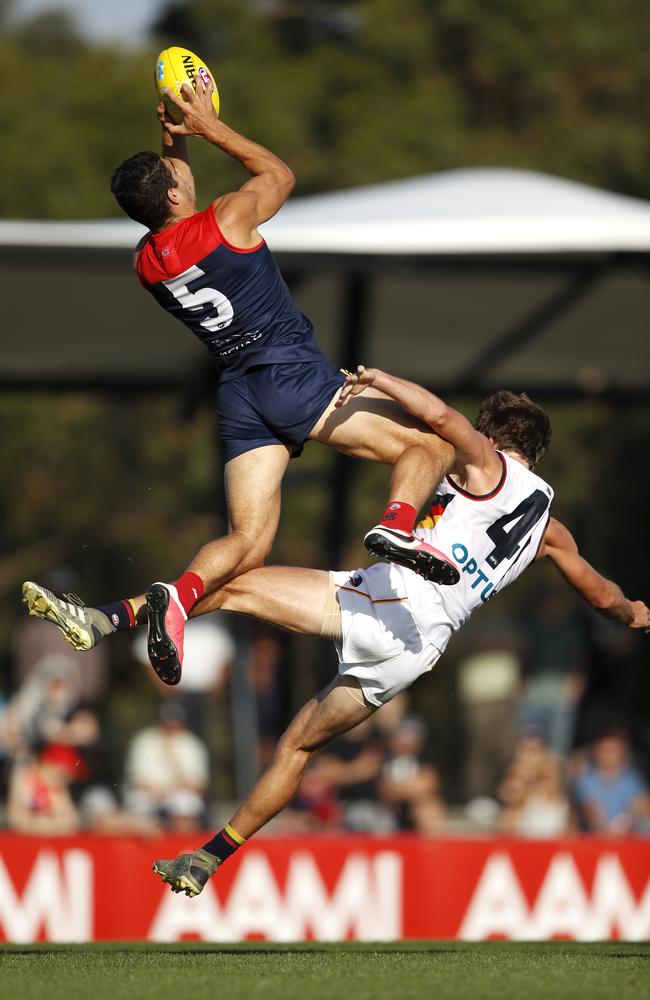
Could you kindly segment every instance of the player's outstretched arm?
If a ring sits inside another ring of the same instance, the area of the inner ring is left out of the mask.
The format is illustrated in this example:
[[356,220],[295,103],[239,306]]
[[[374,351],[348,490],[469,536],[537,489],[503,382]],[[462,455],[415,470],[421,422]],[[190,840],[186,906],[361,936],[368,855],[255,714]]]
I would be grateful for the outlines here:
[[575,540],[567,528],[555,519],[551,517],[537,558],[548,556],[555,564],[564,577],[586,602],[603,615],[615,621],[621,622],[631,628],[641,628],[646,630],[650,629],[650,611],[643,601],[629,601],[617,584],[598,573],[590,563],[580,555]]
[[224,195],[212,204],[220,226],[228,237],[238,243],[255,235],[258,226],[272,217],[287,199],[295,183],[295,176],[289,167],[278,157],[266,148],[236,132],[219,119],[212,104],[211,89],[198,82],[196,92],[188,85],[182,85],[182,98],[168,90],[165,95],[183,113],[184,121],[179,125],[165,121],[165,128],[172,137],[195,135],[202,137],[240,162],[252,176],[239,191]]
[[438,435],[454,447],[458,464],[482,469],[488,474],[501,475],[501,465],[494,448],[485,436],[479,433],[465,416],[438,397],[418,384],[400,378],[380,370],[358,366],[356,373],[348,376],[342,388],[337,405],[341,406],[349,396],[357,395],[370,385],[385,393],[399,403],[403,408],[426,424]]

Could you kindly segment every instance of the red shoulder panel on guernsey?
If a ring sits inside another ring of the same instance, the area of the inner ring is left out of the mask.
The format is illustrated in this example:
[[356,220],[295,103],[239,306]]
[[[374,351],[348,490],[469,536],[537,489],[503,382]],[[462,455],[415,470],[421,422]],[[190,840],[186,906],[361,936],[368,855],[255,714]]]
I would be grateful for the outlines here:
[[143,284],[153,284],[174,278],[197,263],[222,244],[230,250],[240,253],[248,253],[257,250],[264,241],[249,249],[240,249],[233,246],[225,239],[217,223],[212,207],[206,209],[176,223],[168,228],[157,233],[150,233],[136,257],[136,273]]
[[218,231],[219,231],[221,241],[227,248],[236,253],[243,254],[248,254],[253,253],[263,246],[265,242],[263,238],[260,238],[259,242],[252,247],[248,248],[239,247],[231,243],[222,232],[218,221],[214,215],[214,203],[212,207],[214,221]]

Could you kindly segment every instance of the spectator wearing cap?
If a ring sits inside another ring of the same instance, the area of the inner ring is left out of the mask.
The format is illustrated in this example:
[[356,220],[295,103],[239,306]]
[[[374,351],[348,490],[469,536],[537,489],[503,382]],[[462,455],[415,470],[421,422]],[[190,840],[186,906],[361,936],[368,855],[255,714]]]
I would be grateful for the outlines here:
[[126,770],[126,804],[130,810],[162,820],[165,825],[174,829],[194,829],[202,827],[205,818],[206,796],[209,779],[208,751],[203,741],[187,728],[185,707],[178,701],[169,699],[161,704],[159,724],[141,730],[132,740],[127,751]]

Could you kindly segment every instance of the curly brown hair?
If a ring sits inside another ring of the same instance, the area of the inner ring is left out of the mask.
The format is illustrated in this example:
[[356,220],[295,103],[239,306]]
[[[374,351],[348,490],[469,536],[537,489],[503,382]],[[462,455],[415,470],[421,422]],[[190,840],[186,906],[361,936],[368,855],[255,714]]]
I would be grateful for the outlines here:
[[177,187],[177,183],[166,167],[163,160],[158,154],[151,151],[142,151],[128,158],[115,170],[111,178],[110,188],[119,205],[128,216],[153,231],[159,230],[166,224],[169,218],[168,190]]
[[476,429],[493,441],[500,450],[514,450],[527,460],[531,469],[542,459],[548,450],[551,433],[550,420],[542,407],[534,402],[524,393],[517,394],[507,390],[500,390],[484,400],[479,409],[475,422]]

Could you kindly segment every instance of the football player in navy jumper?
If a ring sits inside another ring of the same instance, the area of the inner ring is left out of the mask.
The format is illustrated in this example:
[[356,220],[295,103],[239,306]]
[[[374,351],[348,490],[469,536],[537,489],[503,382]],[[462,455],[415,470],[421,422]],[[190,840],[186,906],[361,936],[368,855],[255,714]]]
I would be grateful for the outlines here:
[[[464,416],[421,387],[380,371],[361,367],[345,381],[339,405],[348,407],[357,394],[377,386],[421,419],[454,447],[455,460],[449,473],[439,485],[430,513],[416,529],[419,536],[452,553],[462,569],[457,585],[440,587],[403,567],[384,562],[342,573],[283,566],[255,568],[202,600],[191,615],[219,609],[246,614],[297,633],[325,637],[335,642],[340,667],[334,680],[301,709],[281,739],[272,762],[228,824],[199,848],[171,859],[157,859],[153,868],[174,891],[196,896],[223,862],[293,799],[311,760],[330,740],[356,726],[437,664],[451,639],[477,611],[536,562],[547,557],[583,599],[604,616],[634,629],[650,630],[650,610],[642,600],[629,600],[617,584],[602,575],[581,555],[569,530],[551,515],[553,488],[534,471],[550,444],[550,421],[542,408],[524,395],[501,390],[482,402],[474,426]],[[27,582],[23,591],[31,614],[57,622],[57,604],[43,601],[40,585]]]
[[[294,173],[273,153],[229,128],[214,112],[210,89],[197,79],[196,92],[185,84],[181,98],[169,91],[165,95],[183,114],[182,124],[172,123],[161,100],[157,108],[163,135],[163,156],[148,151],[133,155],[116,169],[110,187],[125,213],[151,230],[135,251],[134,264],[139,280],[165,310],[177,317],[205,344],[219,369],[218,418],[225,459],[225,487],[230,521],[229,534],[205,544],[175,583],[154,583],[145,595],[100,606],[99,613],[68,602],[66,633],[78,648],[87,649],[113,630],[132,627],[147,614],[149,627],[148,652],[153,667],[164,682],[174,684],[181,678],[184,623],[194,604],[234,577],[263,563],[271,548],[279,520],[282,478],[290,458],[299,454],[307,439],[317,440],[346,454],[394,465],[388,505],[382,521],[365,536],[366,547],[375,555],[407,565],[427,579],[443,584],[456,583],[459,573],[452,560],[412,533],[417,513],[448,468],[453,454],[450,446],[381,391],[371,389],[341,410],[334,405],[345,376],[325,358],[314,338],[313,326],[297,307],[258,228],[281,208],[294,186]],[[251,175],[240,190],[220,195],[203,211],[197,210],[194,180],[188,159],[186,136],[197,135],[239,161]]]

